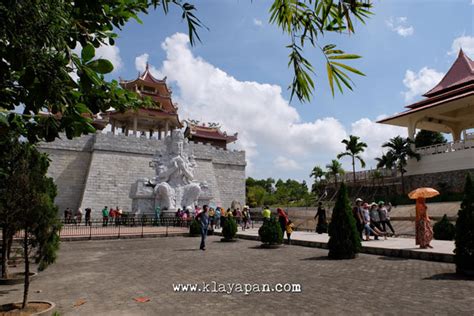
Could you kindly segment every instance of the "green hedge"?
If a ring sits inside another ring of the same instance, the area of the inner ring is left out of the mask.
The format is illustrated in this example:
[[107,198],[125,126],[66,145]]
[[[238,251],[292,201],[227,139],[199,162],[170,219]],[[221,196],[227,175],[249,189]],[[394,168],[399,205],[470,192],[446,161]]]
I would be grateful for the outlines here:
[[433,228],[434,234],[434,238],[438,240],[453,240],[455,236],[455,227],[448,219],[447,215],[445,214],[441,220],[435,223],[435,224]]
[[223,222],[222,229],[222,233],[224,238],[228,240],[235,238],[237,231],[237,224],[234,218],[233,217],[229,217]]
[[455,251],[455,259],[456,269],[458,273],[474,274],[474,187],[470,175],[467,174],[464,194],[464,198],[461,204],[461,208],[458,213],[458,217],[456,222]]
[[263,225],[260,227],[258,232],[262,243],[271,245],[280,244],[283,242],[283,231],[282,233],[281,227],[277,219],[276,218],[272,216],[269,220],[264,220]]
[[195,219],[193,219],[193,221],[191,223],[189,232],[190,236],[197,236],[201,234],[201,226],[200,222]]

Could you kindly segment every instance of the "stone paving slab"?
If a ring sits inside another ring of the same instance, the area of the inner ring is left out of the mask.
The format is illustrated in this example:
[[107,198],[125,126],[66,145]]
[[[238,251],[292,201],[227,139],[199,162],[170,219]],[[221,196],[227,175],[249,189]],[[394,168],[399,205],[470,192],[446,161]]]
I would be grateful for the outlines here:
[[[57,262],[41,273],[31,284],[31,299],[47,299],[56,302],[61,315],[289,315],[450,315],[474,315],[474,281],[457,276],[453,264],[361,254],[355,260],[328,260],[326,249],[298,247],[284,245],[277,249],[261,249],[255,241],[242,240],[232,243],[222,243],[217,235],[208,238],[206,251],[199,251],[199,238],[182,237],[99,241],[81,241],[70,243],[62,243]],[[172,284],[209,282],[219,283],[260,284],[292,283],[301,285],[302,291],[298,293],[212,293],[174,293]],[[0,287],[0,304],[21,299],[21,285]],[[150,302],[140,303],[133,300],[138,297],[150,297]],[[86,302],[79,306],[73,306],[81,298]]]
[[[397,257],[446,262],[454,262],[454,241],[449,241],[433,240],[431,244],[434,249],[421,249],[416,247],[414,239],[408,238],[389,238],[385,240],[381,237],[379,240],[363,241],[361,252],[364,253]],[[329,238],[328,234],[318,234],[311,232],[296,231],[291,234],[292,245],[297,245],[321,248],[327,249],[327,245]],[[258,229],[254,228],[238,232],[237,237],[245,239],[258,240]]]

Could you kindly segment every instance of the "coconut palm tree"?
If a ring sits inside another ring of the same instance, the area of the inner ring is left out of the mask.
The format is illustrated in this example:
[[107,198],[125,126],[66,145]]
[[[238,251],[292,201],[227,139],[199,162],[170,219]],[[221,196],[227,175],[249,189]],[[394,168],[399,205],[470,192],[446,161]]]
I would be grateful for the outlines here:
[[407,171],[403,168],[406,166],[408,158],[415,158],[418,160],[420,159],[420,155],[413,151],[411,145],[415,143],[409,138],[402,138],[400,135],[390,139],[389,142],[383,143],[382,147],[390,148],[386,155],[388,159],[389,165],[392,164],[397,168],[401,175],[402,189],[402,193],[405,194],[404,173]]
[[312,170],[310,177],[313,177],[315,181],[315,182],[319,182],[321,179],[325,174],[325,173],[320,166],[315,166]]
[[359,142],[360,137],[352,135],[351,136],[350,134],[349,139],[345,139],[341,142],[346,145],[346,151],[337,155],[338,160],[339,158],[346,156],[350,156],[352,160],[353,176],[353,182],[356,183],[355,164],[355,160],[358,159],[363,169],[365,166],[365,162],[359,154],[360,154],[367,148],[367,144],[363,142]]
[[344,175],[344,169],[343,169],[341,164],[338,160],[334,159],[333,159],[330,164],[327,164],[326,166],[327,170],[326,175],[329,177],[334,177],[336,190],[337,190],[338,186],[338,182],[337,179],[338,175]]

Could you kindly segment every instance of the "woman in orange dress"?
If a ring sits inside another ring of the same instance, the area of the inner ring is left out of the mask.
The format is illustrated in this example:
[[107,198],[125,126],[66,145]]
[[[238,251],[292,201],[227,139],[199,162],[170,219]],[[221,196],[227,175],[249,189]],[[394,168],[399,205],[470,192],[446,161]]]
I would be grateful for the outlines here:
[[416,203],[416,245],[418,245],[422,248],[434,248],[429,244],[433,238],[433,231],[430,224],[430,220],[427,214],[427,207],[425,203],[425,198],[417,198]]

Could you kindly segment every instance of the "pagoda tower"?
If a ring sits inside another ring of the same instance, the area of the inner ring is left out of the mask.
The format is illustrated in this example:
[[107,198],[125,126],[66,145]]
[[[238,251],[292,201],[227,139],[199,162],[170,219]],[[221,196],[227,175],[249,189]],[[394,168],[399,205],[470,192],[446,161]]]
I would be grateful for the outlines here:
[[127,110],[123,112],[117,111],[106,112],[112,128],[112,132],[115,133],[117,128],[121,128],[124,134],[143,135],[148,132],[151,139],[157,134],[156,138],[160,139],[170,135],[173,130],[182,128],[183,126],[180,121],[177,113],[178,107],[173,102],[171,96],[172,92],[168,87],[166,83],[166,77],[161,80],[157,79],[151,74],[148,63],[143,73],[139,73],[137,78],[133,80],[124,80],[120,79],[120,84],[122,88],[135,92],[142,98],[147,97],[151,98],[155,106],[151,108],[140,108]]

